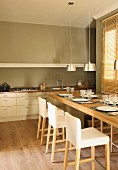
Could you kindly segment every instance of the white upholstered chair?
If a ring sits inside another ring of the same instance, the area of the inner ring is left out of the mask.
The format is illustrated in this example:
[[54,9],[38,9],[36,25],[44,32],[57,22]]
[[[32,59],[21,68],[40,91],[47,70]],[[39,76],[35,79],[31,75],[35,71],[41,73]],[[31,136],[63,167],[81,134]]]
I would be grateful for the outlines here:
[[[81,122],[79,118],[73,117],[73,116],[66,112],[65,114],[66,128],[66,147],[65,151],[64,166],[64,170],[66,170],[67,165],[75,165],[75,170],[79,170],[79,166],[80,162],[87,162],[92,161],[92,170],[96,169],[95,168],[95,146],[104,145],[105,145],[106,164],[106,170],[110,170],[110,159],[109,142],[109,136],[106,135],[96,129],[92,127],[83,129],[81,129]],[[75,161],[73,162],[69,162],[67,161],[68,157],[69,143],[70,143],[75,146],[76,150],[76,154]],[[80,160],[80,152],[82,148],[86,148],[87,147],[91,147],[91,158],[87,158],[83,160]]]
[[[118,147],[118,140],[115,140],[114,137],[116,135],[118,135],[118,131],[116,127],[115,129],[112,125],[109,125],[105,123],[105,127],[104,124],[104,122],[100,120],[100,128],[99,128],[101,132],[102,132],[110,136],[110,149],[112,153],[113,151],[113,147],[114,145],[117,149]],[[92,117],[92,127],[94,127],[94,117]],[[110,130],[108,132],[104,132],[104,130]]]
[[[62,142],[65,142],[64,132],[65,122],[65,112],[61,109],[57,107],[49,102],[47,103],[48,107],[48,116],[49,120],[48,129],[47,141],[46,146],[46,153],[48,153],[48,150],[49,144],[52,144],[51,162],[55,161],[54,160],[54,158],[55,152],[64,151],[65,149],[66,148],[56,149],[56,143],[58,143],[58,144]],[[51,142],[50,141],[50,136],[51,126],[53,129],[53,138]],[[62,135],[63,138],[59,140],[56,140],[56,136],[59,135],[57,136]],[[62,131],[61,134],[60,132],[59,134],[58,129],[60,129],[61,127]]]
[[[46,122],[47,117],[48,119],[48,111],[46,107],[46,100],[40,97],[38,97],[39,105],[39,118],[38,123],[37,136],[37,140],[39,138],[39,134],[41,131],[41,145],[43,145],[44,137],[45,135],[46,137],[45,132],[47,129],[45,128]],[[42,128],[41,126],[42,123]]]

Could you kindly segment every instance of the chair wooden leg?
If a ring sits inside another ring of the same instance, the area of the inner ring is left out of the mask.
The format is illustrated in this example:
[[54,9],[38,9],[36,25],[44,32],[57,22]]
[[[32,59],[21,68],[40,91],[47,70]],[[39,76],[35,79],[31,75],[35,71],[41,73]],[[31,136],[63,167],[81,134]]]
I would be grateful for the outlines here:
[[110,154],[109,143],[105,145],[105,150],[106,164],[106,170],[110,170]]
[[94,127],[94,117],[92,117],[92,127]]
[[48,128],[47,140],[46,145],[46,153],[48,153],[49,141],[50,137],[51,125],[49,123]]
[[45,130],[46,118],[43,118],[42,127],[41,140],[41,145],[43,145],[44,135]]
[[51,161],[52,163],[54,161],[54,157],[56,144],[56,134],[57,130],[58,129],[54,128],[53,133],[53,139],[52,144],[52,148]]
[[92,170],[95,170],[95,146],[93,146],[91,147],[91,151],[92,163]]
[[65,133],[63,132],[65,132],[63,127],[62,129],[63,137],[63,141],[65,138]]
[[66,170],[67,165],[68,153],[69,146],[69,142],[66,140],[65,152],[64,161],[64,170]]
[[103,121],[100,121],[100,131],[103,132]]
[[75,162],[75,170],[79,170],[80,157],[80,153],[81,149],[76,149],[76,153]]
[[113,126],[111,126],[111,130],[110,143],[110,147],[111,145],[110,149],[112,153],[113,151],[113,144],[112,146],[113,140],[113,135],[114,137],[113,132]]
[[39,137],[39,135],[41,123],[41,115],[39,115],[38,125],[37,134],[37,140]]

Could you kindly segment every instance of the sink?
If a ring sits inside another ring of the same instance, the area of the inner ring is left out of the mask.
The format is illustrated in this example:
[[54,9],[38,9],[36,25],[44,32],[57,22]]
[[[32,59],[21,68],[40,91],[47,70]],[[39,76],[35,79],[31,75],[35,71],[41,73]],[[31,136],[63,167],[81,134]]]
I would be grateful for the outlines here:
[[63,88],[58,87],[55,87],[51,89],[55,90],[59,90]]
[[56,87],[51,88],[54,90],[63,90],[67,88]]

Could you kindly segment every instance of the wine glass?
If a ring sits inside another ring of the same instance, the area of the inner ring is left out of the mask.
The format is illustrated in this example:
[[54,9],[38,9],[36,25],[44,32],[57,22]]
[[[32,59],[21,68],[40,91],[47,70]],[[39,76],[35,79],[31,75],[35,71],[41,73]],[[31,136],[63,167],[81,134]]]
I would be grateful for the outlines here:
[[91,99],[92,89],[87,89],[87,93],[88,99]]
[[117,94],[113,94],[115,95],[112,95],[111,101],[112,99],[113,106],[117,106],[116,105],[118,101],[118,99]]
[[109,95],[105,94],[101,96],[103,97],[102,98],[104,105],[109,103]]
[[73,87],[71,88],[70,89],[70,90],[72,94],[72,97],[74,92],[74,87]]
[[80,90],[80,95],[83,99],[85,97],[86,91],[87,90]]
[[66,87],[67,94],[68,93],[70,93],[70,87]]

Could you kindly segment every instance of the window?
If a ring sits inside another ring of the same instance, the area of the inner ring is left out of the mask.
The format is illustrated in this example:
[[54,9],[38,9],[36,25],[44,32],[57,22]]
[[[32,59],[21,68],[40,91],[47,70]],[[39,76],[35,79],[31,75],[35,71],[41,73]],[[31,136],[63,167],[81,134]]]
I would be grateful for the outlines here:
[[117,58],[118,60],[118,14],[115,15],[109,18],[104,20],[103,23],[103,48],[102,65],[102,69],[101,86],[101,91],[102,93],[109,92],[107,93],[113,92],[118,93],[118,71],[114,70],[114,62]]

